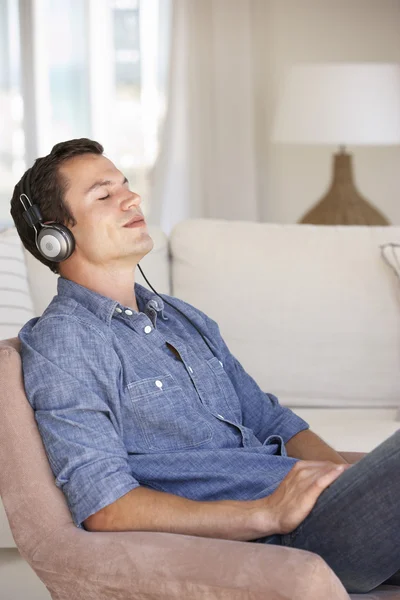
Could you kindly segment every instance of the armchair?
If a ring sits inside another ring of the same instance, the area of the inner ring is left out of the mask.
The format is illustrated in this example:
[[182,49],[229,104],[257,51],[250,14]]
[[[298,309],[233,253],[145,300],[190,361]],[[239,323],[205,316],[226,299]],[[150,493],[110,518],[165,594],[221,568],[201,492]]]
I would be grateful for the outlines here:
[[[13,537],[20,553],[48,589],[53,600],[251,600],[315,600],[347,600],[353,598],[394,600],[399,597],[399,588],[383,585],[375,593],[349,596],[337,576],[320,557],[312,553],[289,548],[244,542],[156,532],[89,532],[75,527],[63,493],[54,485],[54,478],[36,424],[33,411],[26,398],[23,384],[18,338],[0,341],[0,492]],[[352,453],[343,455],[349,460],[357,461],[363,454]]]

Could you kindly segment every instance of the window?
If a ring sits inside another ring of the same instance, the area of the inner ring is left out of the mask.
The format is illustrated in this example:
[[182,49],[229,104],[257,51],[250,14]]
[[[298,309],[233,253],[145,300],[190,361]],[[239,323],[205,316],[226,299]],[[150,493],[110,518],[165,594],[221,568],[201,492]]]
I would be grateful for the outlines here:
[[[170,0],[24,0],[23,9],[30,17],[21,20],[28,24],[27,34],[19,37],[18,0],[0,0],[0,115],[0,170],[2,175],[0,193],[0,220],[9,218],[9,202],[14,186],[26,167],[31,165],[35,157],[47,154],[55,143],[77,137],[89,137],[103,144],[106,154],[128,178],[134,190],[143,197],[143,213],[148,214],[149,188],[149,172],[155,161],[159,148],[159,135],[166,108],[166,88],[169,54]],[[31,71],[25,66],[24,74],[20,72],[20,54],[31,63]],[[23,88],[26,107],[26,117],[24,121],[21,88]],[[32,53],[27,47],[31,43]]]
[[0,0],[0,224],[10,221],[9,208],[10,198],[15,184],[25,167],[25,149],[23,123],[23,107],[21,91],[18,13],[18,0]]

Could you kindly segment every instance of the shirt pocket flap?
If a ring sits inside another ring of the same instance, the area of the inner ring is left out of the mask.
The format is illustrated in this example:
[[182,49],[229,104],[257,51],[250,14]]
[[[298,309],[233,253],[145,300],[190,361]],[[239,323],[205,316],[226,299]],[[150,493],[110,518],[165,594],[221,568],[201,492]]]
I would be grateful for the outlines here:
[[134,401],[157,394],[164,391],[169,391],[175,389],[180,389],[171,374],[165,374],[129,383],[127,387],[130,393],[132,401]]

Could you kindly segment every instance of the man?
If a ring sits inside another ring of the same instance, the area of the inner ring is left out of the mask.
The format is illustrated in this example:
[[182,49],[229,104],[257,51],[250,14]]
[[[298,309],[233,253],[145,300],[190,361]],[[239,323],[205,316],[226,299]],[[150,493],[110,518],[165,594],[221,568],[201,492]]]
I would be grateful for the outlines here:
[[[154,247],[140,208],[140,197],[131,191],[124,175],[103,154],[102,146],[85,138],[57,144],[49,155],[36,161],[27,177],[15,187],[10,211],[26,249],[59,275],[57,294],[39,319],[32,319],[19,331],[25,385],[55,478],[55,484],[63,490],[75,524],[90,531],[151,530],[256,542],[290,545],[319,553],[341,578],[348,591],[369,591],[393,575],[399,568],[399,437],[397,433],[351,468],[339,454],[308,429],[309,425],[270,394],[264,393],[230,353],[219,332],[217,323],[194,307],[174,297],[158,295],[135,283],[136,265]],[[74,242],[72,253],[60,263],[45,257],[36,246],[34,229],[23,216],[28,196],[31,202],[39,206],[44,223],[58,222],[70,229]]]

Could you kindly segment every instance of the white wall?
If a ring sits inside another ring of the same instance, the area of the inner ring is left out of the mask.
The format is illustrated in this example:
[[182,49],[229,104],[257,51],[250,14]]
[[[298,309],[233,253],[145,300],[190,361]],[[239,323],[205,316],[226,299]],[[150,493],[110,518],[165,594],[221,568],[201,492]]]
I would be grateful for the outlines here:
[[[253,0],[255,32],[255,46],[254,75],[261,91],[265,80],[270,82],[268,93],[258,93],[256,100],[263,115],[257,129],[257,143],[259,167],[259,187],[260,209],[262,220],[280,222],[294,222],[324,194],[330,181],[332,153],[336,151],[336,147],[300,147],[270,144],[269,139],[272,117],[281,80],[288,66],[295,62],[345,61],[350,62],[400,62],[400,0]],[[384,212],[393,224],[400,224],[400,147],[349,147],[349,151],[353,153],[355,177],[359,192]]]

